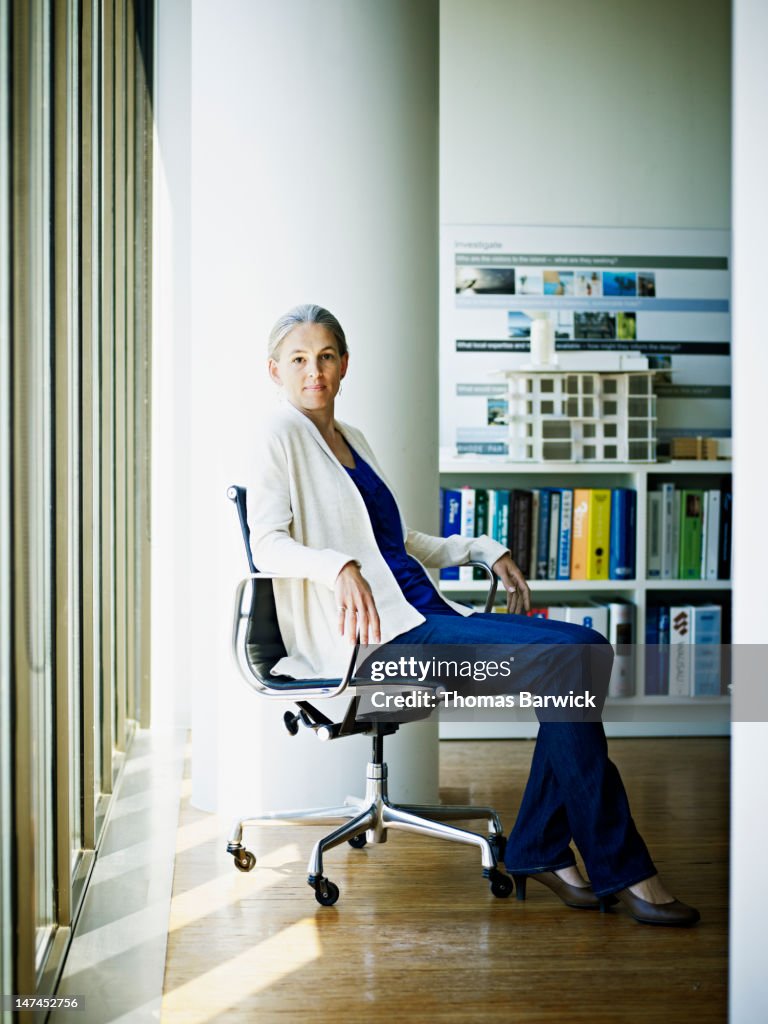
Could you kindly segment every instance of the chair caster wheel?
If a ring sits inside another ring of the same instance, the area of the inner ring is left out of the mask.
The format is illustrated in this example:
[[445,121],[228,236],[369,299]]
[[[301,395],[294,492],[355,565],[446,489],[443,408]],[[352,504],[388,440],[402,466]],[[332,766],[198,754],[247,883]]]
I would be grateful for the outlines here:
[[491,846],[493,850],[496,861],[499,862],[503,861],[506,848],[506,837],[502,834],[493,834],[488,837]]
[[315,880],[308,883],[313,886],[315,893],[315,897],[318,903],[324,906],[332,906],[338,901],[340,893],[338,886],[321,875]]
[[511,878],[505,874],[494,868],[489,872],[488,877],[490,884],[491,893],[498,898],[507,898],[513,893],[513,882]]
[[348,840],[349,846],[355,849],[361,849],[366,846],[367,842],[367,838],[364,832]]
[[242,850],[234,854],[234,863],[236,868],[242,872],[250,872],[256,864],[256,856],[251,852],[246,850]]

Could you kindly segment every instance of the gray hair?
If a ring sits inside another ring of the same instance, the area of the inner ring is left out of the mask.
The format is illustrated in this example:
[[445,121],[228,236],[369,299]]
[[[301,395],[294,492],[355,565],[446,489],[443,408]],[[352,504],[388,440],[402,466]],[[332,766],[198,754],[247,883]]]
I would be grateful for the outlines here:
[[280,317],[271,330],[268,341],[268,357],[277,361],[282,343],[288,334],[296,327],[305,323],[315,323],[327,329],[335,338],[340,356],[344,356],[348,350],[345,334],[337,318],[325,308],[315,304],[302,304],[294,307]]

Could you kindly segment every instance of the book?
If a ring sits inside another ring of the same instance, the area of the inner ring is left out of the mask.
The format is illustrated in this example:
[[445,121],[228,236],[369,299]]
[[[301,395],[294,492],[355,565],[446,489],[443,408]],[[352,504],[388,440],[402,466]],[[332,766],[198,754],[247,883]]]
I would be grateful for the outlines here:
[[645,642],[646,646],[645,667],[645,695],[659,694],[658,665],[655,653],[658,647],[658,634],[659,614],[660,610],[658,606],[647,606],[646,613]]
[[529,556],[530,578],[535,578],[537,569],[539,528],[540,510],[540,489],[536,488],[531,490],[531,511],[530,516],[531,528],[530,549]]
[[562,605],[550,605],[548,608],[548,619],[551,621],[560,621],[567,622],[567,607]]
[[532,496],[530,490],[514,489],[510,491],[510,511],[509,516],[510,530],[509,545],[513,559],[517,564],[524,576],[530,577],[530,558],[531,516]]
[[546,579],[551,580],[557,580],[557,572],[559,548],[560,526],[560,513],[561,495],[559,489],[550,489],[550,507],[549,532]]
[[609,629],[609,610],[607,606],[596,602],[574,603],[566,607],[566,621],[592,629],[604,636],[608,639]]
[[661,488],[660,533],[659,539],[660,543],[660,577],[666,579],[673,578],[677,570],[673,555],[674,528],[673,523],[675,499],[675,485],[671,483],[662,483]]
[[661,693],[670,693],[670,604],[661,604],[658,609],[658,673],[660,681]]
[[551,493],[550,488],[541,488],[540,493],[538,539],[538,546],[536,568],[536,579],[547,579],[549,536]]
[[571,579],[578,580],[587,580],[588,543],[587,542],[590,489],[576,488],[573,493],[572,540],[571,569]]
[[628,602],[610,602],[608,606],[609,626],[609,641],[614,646],[615,657],[607,695],[614,697],[626,697],[634,694],[634,644],[635,622],[635,606]]
[[[446,538],[460,533],[461,512],[461,493],[457,490],[441,489],[441,528],[442,536]],[[459,580],[459,566],[453,566],[440,569],[440,578],[444,580]]]
[[[475,489],[475,519],[473,536],[477,537],[489,534],[489,492],[485,489]],[[486,573],[481,568],[472,568],[472,579],[481,581],[487,579]]]
[[687,605],[676,605],[670,607],[669,681],[668,690],[669,696],[690,696],[691,690],[691,607]]
[[702,546],[704,557],[704,570],[701,578],[709,580],[717,580],[718,574],[720,524],[721,492],[716,489],[711,489],[706,492],[707,503],[706,526]]
[[681,490],[675,489],[673,495],[672,532],[672,548],[671,552],[672,572],[672,578],[679,578],[680,522]]
[[661,574],[661,516],[662,506],[661,492],[653,491],[648,493],[647,544],[647,578],[659,578]]
[[635,579],[636,536],[636,491],[628,488],[617,488],[612,491],[611,502],[609,560],[609,578],[622,580]]
[[560,523],[558,543],[558,557],[556,578],[566,580],[570,578],[571,550],[573,491],[568,488],[562,488],[560,492]]
[[732,512],[733,496],[731,491],[724,489],[721,493],[721,511],[719,536],[718,579],[728,580],[731,576],[732,536]]
[[485,532],[491,538],[496,539],[496,535],[498,523],[498,513],[497,504],[499,492],[495,489],[487,489],[488,498],[487,525]]
[[694,489],[686,489],[681,491],[679,569],[678,575],[680,579],[699,579],[701,568],[702,526],[702,503],[703,491]]
[[505,547],[509,548],[509,498],[510,494],[509,490],[501,489],[496,492],[496,531],[494,534],[494,538]]
[[692,640],[693,652],[691,682],[691,696],[718,696],[721,691],[721,656],[722,610],[719,605],[710,604],[692,607]]
[[[475,534],[475,489],[468,487],[463,487],[460,492],[461,498],[460,521],[460,532],[463,537],[473,538]],[[465,582],[473,580],[473,568],[469,566],[459,566],[459,580]]]
[[646,614],[646,674],[645,691],[646,695],[665,695],[668,691],[669,653],[669,608],[665,606],[648,606]]
[[611,491],[607,489],[592,489],[590,493],[590,502],[588,516],[588,555],[587,578],[591,580],[607,580],[609,569]]

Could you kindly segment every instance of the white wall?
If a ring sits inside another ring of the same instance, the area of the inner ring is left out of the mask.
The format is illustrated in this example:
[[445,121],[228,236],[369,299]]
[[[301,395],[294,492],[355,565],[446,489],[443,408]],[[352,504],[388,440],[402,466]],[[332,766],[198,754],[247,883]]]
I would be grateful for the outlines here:
[[[157,715],[193,726],[193,799],[199,807],[239,810],[337,801],[362,787],[368,743],[358,738],[323,747],[307,734],[291,740],[277,722],[286,705],[267,707],[241,687],[228,655],[234,586],[248,568],[226,487],[247,477],[255,413],[273,399],[266,373],[266,336],[276,317],[297,302],[316,301],[334,310],[346,329],[352,355],[338,414],[363,428],[390,474],[412,525],[435,533],[437,525],[437,193],[437,64],[438,10],[436,0],[322,0],[159,0],[156,103],[158,140],[156,291],[153,565],[155,622],[153,676]],[[394,796],[418,801],[436,795],[436,730],[432,726],[405,729],[389,747]]]
[[730,62],[730,4],[726,0],[533,0],[441,0],[441,222],[704,228],[729,228]]
[[[760,325],[765,315],[765,283],[768,272],[768,192],[765,184],[768,161],[768,78],[765,55],[768,42],[768,7],[763,0],[736,0],[734,7],[733,228],[733,378],[734,400],[734,643],[754,646],[737,651],[743,668],[735,678],[737,717],[752,717],[753,693],[768,688],[768,649],[765,644],[768,615],[768,549],[765,542],[765,510],[768,504],[768,478],[765,445],[765,386],[768,379],[768,351]],[[731,854],[731,963],[730,1018],[734,1024],[754,1024],[768,1019],[768,976],[766,972],[765,923],[768,918],[768,891],[762,883],[763,855],[768,848],[768,801],[766,797],[768,725],[765,720],[734,722],[733,732]]]

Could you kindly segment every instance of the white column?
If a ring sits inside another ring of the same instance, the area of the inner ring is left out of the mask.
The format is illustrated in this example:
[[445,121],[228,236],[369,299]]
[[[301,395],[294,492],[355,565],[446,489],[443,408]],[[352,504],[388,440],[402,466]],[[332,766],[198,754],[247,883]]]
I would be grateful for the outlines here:
[[[242,480],[251,447],[259,442],[251,426],[257,409],[272,398],[265,367],[265,341],[277,315],[298,302],[315,301],[333,310],[346,329],[352,359],[337,414],[363,429],[391,477],[413,526],[437,531],[437,2],[404,0],[193,0],[190,27],[191,80],[168,83],[163,61],[183,63],[170,32],[158,38],[159,80],[178,93],[157,96],[156,103],[189,108],[189,163],[166,159],[179,176],[179,197],[189,190],[189,211],[174,209],[175,181],[166,181],[173,239],[189,237],[187,293],[172,279],[175,328],[154,345],[171,347],[184,394],[166,380],[174,410],[171,436],[156,440],[186,468],[176,474],[173,513],[155,544],[154,572],[167,557],[178,614],[170,623],[170,639],[155,637],[175,666],[176,706],[191,692],[193,743],[193,801],[200,807],[232,811],[335,802],[361,790],[370,741],[358,737],[323,745],[307,733],[291,739],[278,722],[288,704],[269,706],[240,685],[229,655],[233,587],[246,568],[234,510],[224,496],[228,484]],[[394,798],[420,800],[437,796],[436,726],[410,725],[386,745]],[[156,380],[155,401],[161,408],[167,397]],[[182,6],[175,5],[175,16],[189,19]]]
[[[733,643],[752,647],[737,650],[735,684],[737,717],[766,717],[754,711],[757,691],[765,692],[767,659],[765,637],[768,614],[768,546],[766,542],[766,509],[768,494],[764,432],[765,389],[768,378],[768,352],[761,328],[764,312],[765,279],[768,274],[768,196],[765,186],[765,168],[768,161],[768,76],[765,69],[765,49],[768,42],[768,9],[763,0],[736,0],[734,7],[733,78],[733,283],[734,554]],[[734,721],[732,763],[730,1020],[735,1024],[747,1024],[768,1019],[768,976],[765,969],[765,921],[768,914],[768,894],[761,882],[762,866],[768,842],[765,784],[767,770],[768,726],[767,721]]]

